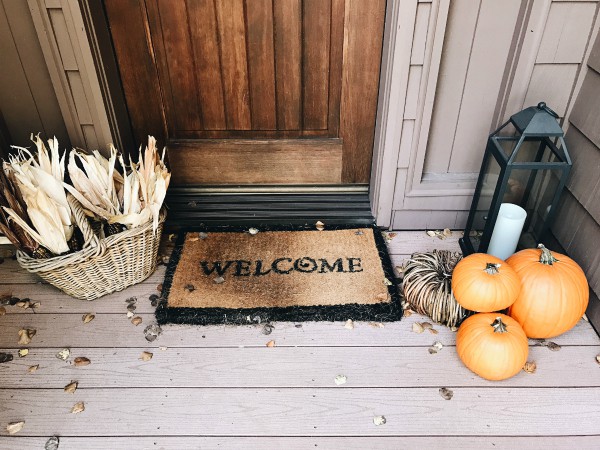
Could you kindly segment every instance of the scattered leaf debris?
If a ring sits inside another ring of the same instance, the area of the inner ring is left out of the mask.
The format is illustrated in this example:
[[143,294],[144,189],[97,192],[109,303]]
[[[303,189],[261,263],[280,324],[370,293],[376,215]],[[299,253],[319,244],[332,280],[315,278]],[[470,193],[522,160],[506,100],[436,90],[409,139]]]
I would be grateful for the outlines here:
[[443,344],[441,342],[437,341],[428,349],[429,354],[437,354],[443,348]]
[[600,355],[599,353],[596,357],[596,361],[600,366]]
[[375,416],[373,419],[373,423],[377,426],[383,425],[386,423],[386,419],[385,416],[381,415],[379,416]]
[[84,402],[77,402],[71,409],[71,414],[77,414],[82,412],[85,411],[85,407]]
[[432,329],[433,327],[434,326],[430,323],[428,322],[422,322],[421,325],[423,328],[424,329]]
[[140,355],[139,359],[145,362],[151,360],[153,356],[153,353],[145,351]]
[[415,312],[410,309],[405,309],[403,312],[403,316],[405,317],[409,317]]
[[64,392],[73,394],[77,389],[78,385],[78,382],[76,381],[71,381],[71,383],[67,384],[64,388]]
[[134,317],[134,312],[130,311],[128,311],[126,315],[126,317],[130,319]]
[[262,334],[266,335],[270,335],[274,329],[274,327],[273,325],[269,323],[265,323],[261,331]]
[[136,326],[137,326],[141,324],[143,320],[142,317],[138,316],[132,318],[131,323]]
[[45,442],[44,450],[58,450],[60,442],[60,441],[58,436],[53,436],[48,439],[46,443]]
[[431,333],[429,334],[437,335],[439,333],[438,330],[437,330],[433,328],[429,328],[428,331]]
[[6,310],[4,306],[0,306],[0,316],[2,316],[6,314]]
[[551,341],[549,341],[542,345],[546,346],[549,350],[554,351],[559,351],[561,348],[561,346]]
[[157,290],[158,292],[162,292],[163,287],[162,283],[161,283],[157,285]]
[[6,363],[11,361],[14,359],[13,354],[9,353],[0,352],[0,363]]
[[381,322],[369,322],[369,326],[370,326],[374,328],[384,328],[384,324]]
[[256,228],[252,228],[254,227],[250,228],[249,227],[248,233],[251,235],[255,235],[259,233],[259,230]]
[[186,290],[191,293],[192,292],[196,290],[195,286],[192,284],[186,284],[184,288]]
[[342,385],[346,383],[347,382],[347,378],[345,375],[341,375],[341,374],[335,377],[334,381],[336,385]]
[[39,368],[39,364],[37,365],[33,365],[31,366],[27,369],[28,373],[35,373]]
[[95,315],[91,313],[87,313],[82,316],[82,320],[85,325],[95,319]]
[[18,344],[21,345],[28,345],[36,334],[36,330],[34,329],[22,329],[18,331],[19,339]]
[[220,277],[216,277],[213,281],[217,284],[221,284],[225,282],[225,279],[223,277],[219,276]]
[[452,234],[451,230],[447,229],[443,229],[445,230],[429,230],[426,232],[428,236],[432,237],[436,237],[441,240],[447,239],[445,238],[452,235]]
[[56,355],[57,358],[62,360],[65,361],[69,358],[70,354],[70,349],[68,348],[64,348],[63,350],[59,351]]
[[73,364],[77,367],[86,366],[90,364],[91,362],[89,358],[85,357],[77,357],[73,360]]
[[435,231],[429,230],[426,233],[427,235],[431,237],[435,237],[436,235]]
[[162,346],[158,348],[162,351],[165,351],[169,348],[165,346]]
[[19,349],[18,352],[18,356],[22,358],[27,356],[29,352],[29,349],[25,348],[26,349]]
[[422,324],[418,322],[414,322],[412,325],[412,331],[418,334],[419,334],[423,333],[425,329],[422,325]]
[[20,421],[18,422],[12,422],[7,425],[6,429],[8,433],[8,434],[12,435],[17,433],[23,429],[25,423],[24,421]]
[[444,236],[448,237],[452,235],[452,231],[448,228],[445,228],[442,233],[443,233]]
[[452,390],[445,387],[441,387],[440,389],[439,387],[439,393],[442,398],[446,400],[451,400],[453,396],[453,392]]
[[345,323],[344,328],[349,329],[354,329],[354,322],[350,319],[348,319]]
[[537,366],[535,362],[526,362],[523,368],[523,370],[527,373],[532,374],[536,372]]
[[145,337],[148,342],[152,342],[158,338],[158,336],[162,333],[162,329],[159,325],[155,324],[150,324],[144,329],[144,333]]
[[323,231],[325,228],[325,224],[321,221],[317,221],[315,225],[316,229],[319,231]]
[[387,286],[391,286],[393,284],[388,278],[384,278],[383,283]]
[[385,292],[387,293],[380,293],[376,295],[376,298],[380,300],[388,300],[389,298],[389,293]]
[[273,340],[271,340],[266,343],[266,347],[274,347],[275,345],[275,341]]

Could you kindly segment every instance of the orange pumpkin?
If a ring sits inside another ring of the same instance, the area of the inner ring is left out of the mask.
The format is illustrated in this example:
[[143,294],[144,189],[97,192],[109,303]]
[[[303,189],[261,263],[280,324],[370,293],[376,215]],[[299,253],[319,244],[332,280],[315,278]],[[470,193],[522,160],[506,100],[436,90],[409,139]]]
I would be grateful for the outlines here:
[[528,353],[528,342],[527,337],[518,322],[506,315],[495,313],[479,313],[468,318],[461,324],[456,337],[456,350],[462,362],[472,371],[483,378],[495,381],[510,378],[519,372],[527,361]]
[[503,261],[496,257],[481,253],[475,253],[464,258],[455,267],[452,274],[452,288],[454,296],[460,305],[469,310],[479,312],[492,312],[507,308],[517,299],[521,286],[520,279],[514,270]]
[[589,299],[589,290],[585,274],[578,264],[566,255],[551,252],[540,244],[538,249],[528,249],[520,251],[508,258],[507,263],[514,269],[521,279],[522,285],[521,291],[516,301],[509,309],[509,315],[520,323],[529,338],[548,338],[557,336],[571,329],[585,313]]

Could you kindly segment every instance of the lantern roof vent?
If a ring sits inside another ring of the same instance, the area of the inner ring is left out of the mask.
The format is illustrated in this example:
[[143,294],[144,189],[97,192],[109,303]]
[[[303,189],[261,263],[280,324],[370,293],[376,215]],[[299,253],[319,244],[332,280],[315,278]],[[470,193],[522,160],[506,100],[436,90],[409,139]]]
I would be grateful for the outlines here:
[[536,106],[531,106],[511,116],[510,121],[515,127],[521,135],[528,136],[564,136],[564,133],[557,120],[560,117],[542,101]]

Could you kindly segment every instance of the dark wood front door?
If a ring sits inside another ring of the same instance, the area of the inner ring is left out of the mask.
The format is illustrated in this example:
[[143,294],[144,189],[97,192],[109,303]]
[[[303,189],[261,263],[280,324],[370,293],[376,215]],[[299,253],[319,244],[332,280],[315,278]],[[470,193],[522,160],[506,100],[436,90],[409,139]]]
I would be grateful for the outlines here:
[[150,133],[168,146],[174,185],[236,184],[331,184],[368,183],[370,174],[385,10],[385,0],[105,0],[105,6],[135,139],[142,143]]

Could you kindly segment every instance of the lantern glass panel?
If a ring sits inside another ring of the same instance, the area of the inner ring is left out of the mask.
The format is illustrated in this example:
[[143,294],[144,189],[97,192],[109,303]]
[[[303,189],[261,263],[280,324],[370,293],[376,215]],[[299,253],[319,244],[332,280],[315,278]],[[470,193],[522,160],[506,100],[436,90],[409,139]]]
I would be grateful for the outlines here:
[[484,173],[481,188],[480,194],[475,208],[469,236],[464,236],[469,239],[474,250],[474,252],[478,252],[481,241],[481,237],[485,227],[500,174],[501,170],[501,166],[491,153],[488,153],[486,162],[483,168]]

